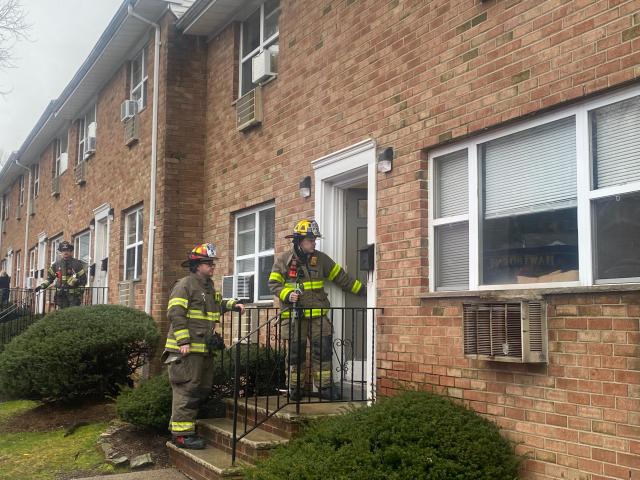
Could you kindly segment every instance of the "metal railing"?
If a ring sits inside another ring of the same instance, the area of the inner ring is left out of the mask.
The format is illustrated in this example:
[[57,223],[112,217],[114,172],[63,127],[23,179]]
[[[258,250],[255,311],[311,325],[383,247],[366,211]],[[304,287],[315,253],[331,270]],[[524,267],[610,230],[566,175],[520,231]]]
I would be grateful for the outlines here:
[[225,344],[229,345],[220,356],[222,362],[229,362],[226,367],[233,368],[233,406],[232,461],[235,462],[238,442],[285,407],[294,403],[297,415],[301,405],[314,403],[367,402],[374,400],[375,388],[374,368],[369,363],[375,358],[373,341],[376,317],[383,309],[372,308],[280,309],[259,307],[246,309],[244,314],[224,315],[221,324]]
[[[68,299],[69,293],[64,290],[52,288],[37,292],[33,289],[12,288],[8,289],[0,289],[0,349],[15,337],[19,335],[37,320],[47,313],[70,304]],[[108,303],[108,287],[80,287],[76,292],[73,304],[88,305]]]

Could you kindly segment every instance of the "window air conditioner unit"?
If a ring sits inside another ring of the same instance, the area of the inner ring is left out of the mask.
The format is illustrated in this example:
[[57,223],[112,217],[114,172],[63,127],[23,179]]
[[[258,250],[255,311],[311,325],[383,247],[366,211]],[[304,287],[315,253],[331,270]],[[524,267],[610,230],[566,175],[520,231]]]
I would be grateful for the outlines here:
[[36,215],[34,214],[36,213],[35,206],[35,202],[33,197],[29,203],[28,212],[30,216]]
[[2,220],[1,224],[2,228],[2,233],[6,233],[7,231],[7,220]]
[[243,131],[255,125],[258,125],[262,123],[262,91],[260,86],[258,86],[238,99],[236,103],[237,125],[237,131]]
[[88,125],[87,129],[86,150],[85,148],[84,158],[86,159],[96,151],[96,131],[97,129],[96,122],[93,122]]
[[74,173],[75,183],[79,185],[83,185],[86,181],[86,163],[87,162],[83,161],[79,163],[74,167]]
[[138,121],[137,117],[133,116],[124,121],[124,142],[126,146],[130,146],[139,140],[138,131]]
[[252,302],[254,297],[254,275],[238,275],[236,276],[224,276],[222,284],[222,298],[235,298]]
[[463,305],[463,313],[464,353],[466,357],[483,360],[519,363],[547,363],[547,336],[546,303],[538,301],[521,301],[517,302],[475,303]]
[[60,193],[60,176],[56,176],[52,178],[52,196],[58,196]]
[[16,208],[16,219],[19,220],[20,220],[22,215],[21,214],[21,205],[18,205]]
[[277,52],[266,49],[252,58],[252,82],[257,84],[258,83],[274,76],[277,74]]
[[121,122],[124,122],[129,119],[134,117],[138,111],[138,102],[135,100],[125,100],[121,105]]

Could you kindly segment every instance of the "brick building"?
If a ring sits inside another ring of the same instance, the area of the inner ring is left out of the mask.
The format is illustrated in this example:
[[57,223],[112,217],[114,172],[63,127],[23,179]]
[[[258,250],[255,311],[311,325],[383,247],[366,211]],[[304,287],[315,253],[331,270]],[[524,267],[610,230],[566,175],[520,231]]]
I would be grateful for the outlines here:
[[[80,235],[92,220],[109,224],[110,296],[128,281],[125,252],[139,245],[128,241],[124,224],[136,207],[142,206],[144,222],[137,306],[152,286],[151,309],[162,326],[161,309],[187,247],[202,239],[215,241],[224,255],[218,273],[233,278],[233,294],[249,285],[253,302],[271,302],[265,281],[275,254],[288,248],[284,237],[301,215],[317,218],[324,236],[320,248],[368,282],[367,306],[384,308],[361,359],[382,395],[407,387],[434,390],[459,399],[497,423],[527,457],[523,478],[640,479],[640,226],[638,222],[640,195],[640,4],[637,0],[453,1],[344,0],[323,2],[198,0],[147,13],[160,24],[160,45],[155,239],[151,283],[146,282],[152,109],[136,114],[140,136],[134,147],[123,144],[119,105],[134,94],[130,62],[136,54],[134,37],[118,58],[104,54],[115,42],[104,43],[45,115],[15,158],[24,165],[52,165],[56,155],[54,132],[64,117],[73,137],[86,106],[97,96],[97,148],[86,164],[86,184],[75,187],[72,175],[60,176],[60,198],[49,200],[50,166],[42,167],[38,199],[26,243],[22,225],[13,218],[24,184],[18,164],[9,163],[0,175],[0,187],[6,194],[2,254],[23,255],[40,241],[40,231],[50,240],[61,229],[51,215],[63,209],[65,235]],[[148,99],[152,90],[153,30],[128,15],[147,42]],[[358,271],[355,250],[375,243],[375,269],[370,273]],[[73,102],[94,67],[94,90]],[[353,300],[332,291],[332,305],[352,305]],[[134,10],[163,3],[140,0]],[[301,187],[310,183],[312,195],[301,198]],[[96,70],[111,58],[111,69]]]

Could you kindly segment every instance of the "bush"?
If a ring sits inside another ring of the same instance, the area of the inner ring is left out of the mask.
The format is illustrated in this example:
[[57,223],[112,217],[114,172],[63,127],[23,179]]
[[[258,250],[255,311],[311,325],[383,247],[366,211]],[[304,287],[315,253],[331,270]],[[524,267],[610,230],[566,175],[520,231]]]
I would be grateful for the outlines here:
[[[116,408],[119,416],[124,420],[136,425],[158,429],[166,429],[171,415],[171,387],[167,375],[163,374],[149,380],[136,389],[125,389],[117,399]],[[240,375],[241,379],[240,386],[243,394],[254,395],[274,394],[284,383],[285,354],[269,348],[260,347],[254,344],[249,346],[241,345]],[[222,399],[233,396],[235,355],[235,350],[231,349],[217,352],[212,360],[214,367],[214,377],[212,390],[209,397],[200,407],[200,417],[205,418],[224,416],[226,407]]]
[[140,426],[162,431],[166,430],[171,415],[172,401],[172,390],[166,373],[150,378],[135,389],[127,387],[121,392],[116,401],[116,407],[117,415],[122,419],[130,423]]
[[9,343],[0,355],[0,392],[15,398],[41,400],[46,402],[79,400],[86,398],[98,399],[117,394],[121,385],[131,384],[131,374],[146,361],[159,341],[159,335],[153,318],[138,310],[114,305],[99,305],[86,307],[75,307],[56,311],[47,315]]
[[393,398],[383,399],[370,408],[355,409],[344,415],[316,421],[299,437],[286,446],[279,448],[256,469],[247,470],[247,478],[257,480],[305,479],[394,480],[408,479],[443,480],[517,480],[518,461],[509,442],[501,437],[495,425],[471,411],[437,395],[418,392],[410,392]]

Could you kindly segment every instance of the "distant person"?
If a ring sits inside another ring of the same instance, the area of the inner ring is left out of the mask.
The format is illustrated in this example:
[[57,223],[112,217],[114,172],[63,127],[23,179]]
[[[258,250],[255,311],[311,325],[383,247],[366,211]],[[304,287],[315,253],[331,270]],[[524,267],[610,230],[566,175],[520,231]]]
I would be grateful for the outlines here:
[[35,288],[35,292],[48,288],[53,285],[55,289],[55,303],[59,309],[81,305],[82,297],[87,280],[86,267],[85,263],[77,259],[72,256],[74,248],[72,244],[67,241],[62,241],[57,249],[61,252],[61,257],[49,267],[47,275],[47,280]]
[[9,300],[10,284],[10,277],[4,269],[0,273],[0,301],[3,306],[7,305]]

